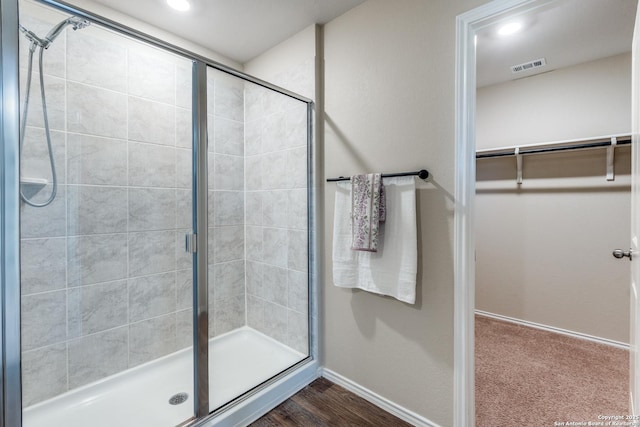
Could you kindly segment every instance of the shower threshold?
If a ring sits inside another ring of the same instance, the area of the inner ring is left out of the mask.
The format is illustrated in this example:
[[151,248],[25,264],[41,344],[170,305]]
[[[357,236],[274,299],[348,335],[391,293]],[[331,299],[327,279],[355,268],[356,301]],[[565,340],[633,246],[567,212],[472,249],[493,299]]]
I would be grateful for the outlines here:
[[[176,426],[193,416],[193,363],[192,348],[188,348],[156,360],[71,391],[54,398],[26,408],[23,414],[23,427],[49,427],[54,426],[77,427],[95,427],[132,426],[149,427]],[[305,358],[306,356],[248,327],[243,327],[209,340],[210,408],[219,407]],[[174,404],[169,402],[172,398],[182,403]]]

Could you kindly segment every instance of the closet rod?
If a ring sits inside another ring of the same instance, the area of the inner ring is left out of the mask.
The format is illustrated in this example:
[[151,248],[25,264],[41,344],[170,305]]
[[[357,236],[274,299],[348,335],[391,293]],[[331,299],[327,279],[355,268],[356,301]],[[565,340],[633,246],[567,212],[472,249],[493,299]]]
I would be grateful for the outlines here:
[[[427,179],[429,176],[429,172],[423,169],[422,170],[409,172],[403,172],[387,174],[382,174],[382,178],[398,177],[405,176],[417,176],[421,179]],[[328,178],[326,182],[349,181],[350,177],[341,176],[337,178]]]
[[[587,143],[553,147],[521,150],[517,153],[521,155],[532,154],[538,154],[550,152],[566,151],[573,150],[593,148],[612,146],[610,139],[609,141],[604,141],[591,143]],[[513,156],[517,154],[514,148],[514,151],[498,153],[476,153],[476,159],[491,158]],[[631,143],[631,137],[623,137],[625,138],[617,141],[617,145],[625,145]]]

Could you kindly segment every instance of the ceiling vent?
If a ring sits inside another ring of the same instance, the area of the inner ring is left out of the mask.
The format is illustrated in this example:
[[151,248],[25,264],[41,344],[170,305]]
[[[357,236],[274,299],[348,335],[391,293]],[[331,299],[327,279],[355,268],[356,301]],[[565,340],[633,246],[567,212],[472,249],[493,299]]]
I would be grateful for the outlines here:
[[530,61],[522,64],[510,66],[512,73],[519,73],[546,66],[546,62],[545,58],[541,58],[536,60]]

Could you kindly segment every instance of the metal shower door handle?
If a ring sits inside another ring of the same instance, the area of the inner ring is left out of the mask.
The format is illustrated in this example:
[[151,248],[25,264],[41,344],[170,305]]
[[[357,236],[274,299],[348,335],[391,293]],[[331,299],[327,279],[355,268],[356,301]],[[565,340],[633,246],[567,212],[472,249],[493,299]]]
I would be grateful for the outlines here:
[[632,261],[632,252],[630,248],[629,251],[626,252],[621,249],[615,249],[612,254],[615,258],[622,259],[620,258],[628,257],[630,261],[631,259]]

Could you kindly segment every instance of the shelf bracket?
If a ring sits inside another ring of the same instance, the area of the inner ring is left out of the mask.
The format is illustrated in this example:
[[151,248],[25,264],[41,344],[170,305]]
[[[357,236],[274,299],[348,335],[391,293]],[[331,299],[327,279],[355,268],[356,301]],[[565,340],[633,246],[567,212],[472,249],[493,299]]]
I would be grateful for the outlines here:
[[514,154],[516,158],[516,166],[517,170],[516,181],[518,185],[522,184],[522,175],[523,161],[523,157],[521,153],[520,155],[520,148],[516,146]]
[[617,137],[611,137],[611,145],[607,147],[606,160],[606,177],[607,181],[614,181],[615,179],[614,158],[615,148],[617,144]]

